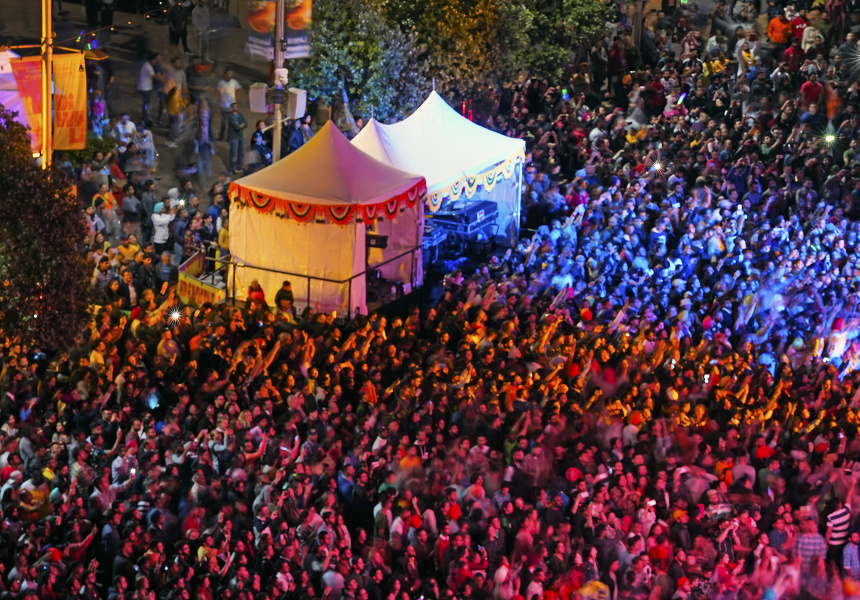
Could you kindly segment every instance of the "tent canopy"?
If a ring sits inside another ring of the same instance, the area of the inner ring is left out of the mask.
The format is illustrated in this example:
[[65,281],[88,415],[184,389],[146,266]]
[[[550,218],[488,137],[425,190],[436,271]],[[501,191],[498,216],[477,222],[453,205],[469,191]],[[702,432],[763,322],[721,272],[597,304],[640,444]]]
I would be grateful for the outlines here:
[[372,119],[353,140],[352,144],[376,159],[403,170],[424,175],[430,193],[434,193],[451,185],[464,177],[477,175],[514,156],[524,154],[524,140],[510,138],[472,122],[460,115],[443,100],[434,90],[421,106],[405,120],[391,125],[384,125]]
[[367,312],[365,274],[368,268],[366,236],[369,229],[388,236],[388,245],[370,266],[379,266],[385,280],[411,286],[420,285],[423,277],[420,267],[426,185],[423,177],[406,173],[377,161],[351,145],[332,123],[328,123],[300,149],[267,168],[233,182],[230,186],[230,247],[235,265],[231,275],[238,294],[242,294],[252,280],[257,280],[269,301],[273,300],[284,279],[293,281],[296,304],[314,306],[326,311]]
[[273,200],[320,206],[344,207],[354,205],[371,205],[386,202],[413,189],[421,182],[422,178],[378,161],[351,144],[329,121],[319,132],[298,150],[272,165],[236,181],[235,186]]
[[11,61],[16,60],[20,58],[18,54],[10,50],[0,50],[0,103],[6,110],[17,113],[15,120],[24,126],[29,128],[30,124],[25,105],[19,90],[12,68]]
[[19,58],[19,55],[11,50],[6,49],[4,50],[0,50],[0,90],[5,91],[17,91],[18,87],[12,70],[11,60]]

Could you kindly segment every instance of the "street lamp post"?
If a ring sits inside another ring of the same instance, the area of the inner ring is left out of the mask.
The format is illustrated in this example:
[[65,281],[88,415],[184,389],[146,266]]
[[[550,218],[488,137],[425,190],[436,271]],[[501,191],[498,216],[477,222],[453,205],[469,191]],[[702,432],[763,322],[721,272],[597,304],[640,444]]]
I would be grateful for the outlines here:
[[634,19],[632,37],[633,44],[637,47],[640,47],[644,20],[644,0],[637,0],[635,6]]
[[42,0],[42,33],[41,46],[42,68],[42,104],[41,108],[42,130],[42,169],[50,169],[52,156],[52,104],[52,66],[53,44],[52,9],[51,0]]
[[272,147],[273,151],[273,162],[280,160],[281,156],[282,128],[282,118],[283,86],[280,80],[279,74],[284,62],[284,0],[277,0],[276,9],[276,16],[274,56],[274,66],[275,88],[273,101],[274,105],[274,122],[273,143]]

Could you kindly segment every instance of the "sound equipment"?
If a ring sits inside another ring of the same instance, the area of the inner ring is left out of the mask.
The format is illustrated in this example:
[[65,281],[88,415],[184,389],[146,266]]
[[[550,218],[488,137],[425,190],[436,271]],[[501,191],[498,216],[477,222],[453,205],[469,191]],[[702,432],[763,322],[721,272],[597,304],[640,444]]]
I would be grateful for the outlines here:
[[497,204],[491,201],[481,201],[468,203],[461,207],[451,210],[439,211],[428,216],[434,224],[448,231],[468,238],[483,232],[489,239],[495,235],[494,231],[499,212]]
[[439,246],[444,243],[447,238],[447,231],[440,226],[436,225],[429,221],[427,221],[424,228],[424,233],[422,243],[422,248],[426,251],[423,259],[435,261],[438,259],[439,251]]
[[388,236],[383,235],[371,234],[367,233],[366,236],[366,243],[368,248],[386,249],[388,245]]
[[264,83],[253,83],[249,89],[249,102],[251,112],[264,114],[268,112],[267,93],[267,85]]
[[424,228],[424,233],[422,247],[429,248],[436,246],[444,242],[447,237],[447,232],[441,227],[432,223],[427,223]]
[[286,86],[288,83],[288,69],[284,68],[275,68],[274,73],[273,82],[274,86]]
[[432,221],[432,225],[436,226],[445,231],[447,241],[455,245],[461,254],[469,247],[481,242],[487,242],[493,240],[496,234],[496,223],[499,213],[497,204],[491,201],[479,201],[466,203],[459,206],[455,204],[453,209],[441,210],[428,216],[428,221]]
[[287,104],[285,112],[285,117],[292,119],[298,119],[304,117],[306,113],[307,98],[307,94],[306,90],[295,88],[289,88],[287,96]]

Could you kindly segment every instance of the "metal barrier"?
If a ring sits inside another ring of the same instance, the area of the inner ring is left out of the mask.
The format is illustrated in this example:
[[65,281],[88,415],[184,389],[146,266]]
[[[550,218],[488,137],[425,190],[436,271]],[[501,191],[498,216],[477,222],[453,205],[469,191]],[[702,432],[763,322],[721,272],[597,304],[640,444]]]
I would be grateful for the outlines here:
[[206,259],[206,261],[221,265],[215,272],[224,271],[226,277],[230,277],[231,281],[230,289],[225,299],[236,302],[236,269],[243,268],[256,269],[264,272],[280,274],[292,278],[303,279],[307,281],[307,291],[306,306],[310,307],[312,302],[311,293],[311,283],[315,281],[340,285],[348,284],[348,291],[347,308],[351,313],[352,287],[352,281],[360,277],[364,277],[369,273],[376,272],[380,268],[410,255],[410,282],[415,282],[416,265],[416,254],[421,248],[417,247],[369,267],[365,264],[365,270],[348,278],[339,280],[300,273],[296,273],[252,265],[236,263],[235,257]]

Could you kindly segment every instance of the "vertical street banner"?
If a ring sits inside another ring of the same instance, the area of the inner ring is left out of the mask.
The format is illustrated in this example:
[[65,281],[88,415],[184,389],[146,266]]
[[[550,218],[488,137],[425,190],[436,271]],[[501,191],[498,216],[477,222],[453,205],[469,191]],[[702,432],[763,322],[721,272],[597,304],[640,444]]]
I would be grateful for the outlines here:
[[[247,0],[248,33],[246,43],[246,52],[250,58],[268,61],[274,60],[277,0]],[[310,29],[312,17],[312,0],[284,0],[284,33],[286,46],[285,59],[310,58]]]
[[276,0],[247,0],[248,33],[246,43],[246,53],[251,58],[271,62],[274,58],[274,47],[275,21],[277,4]]
[[312,19],[312,0],[285,0],[285,27],[284,27],[286,46],[285,59],[307,58],[311,57],[310,44],[310,31]]
[[86,76],[83,53],[54,55],[53,60],[54,95],[54,120],[53,143],[55,149],[62,150],[84,149],[87,137]]
[[42,65],[40,57],[29,57],[10,61],[15,79],[30,125],[28,135],[34,152],[41,152],[42,138]]

